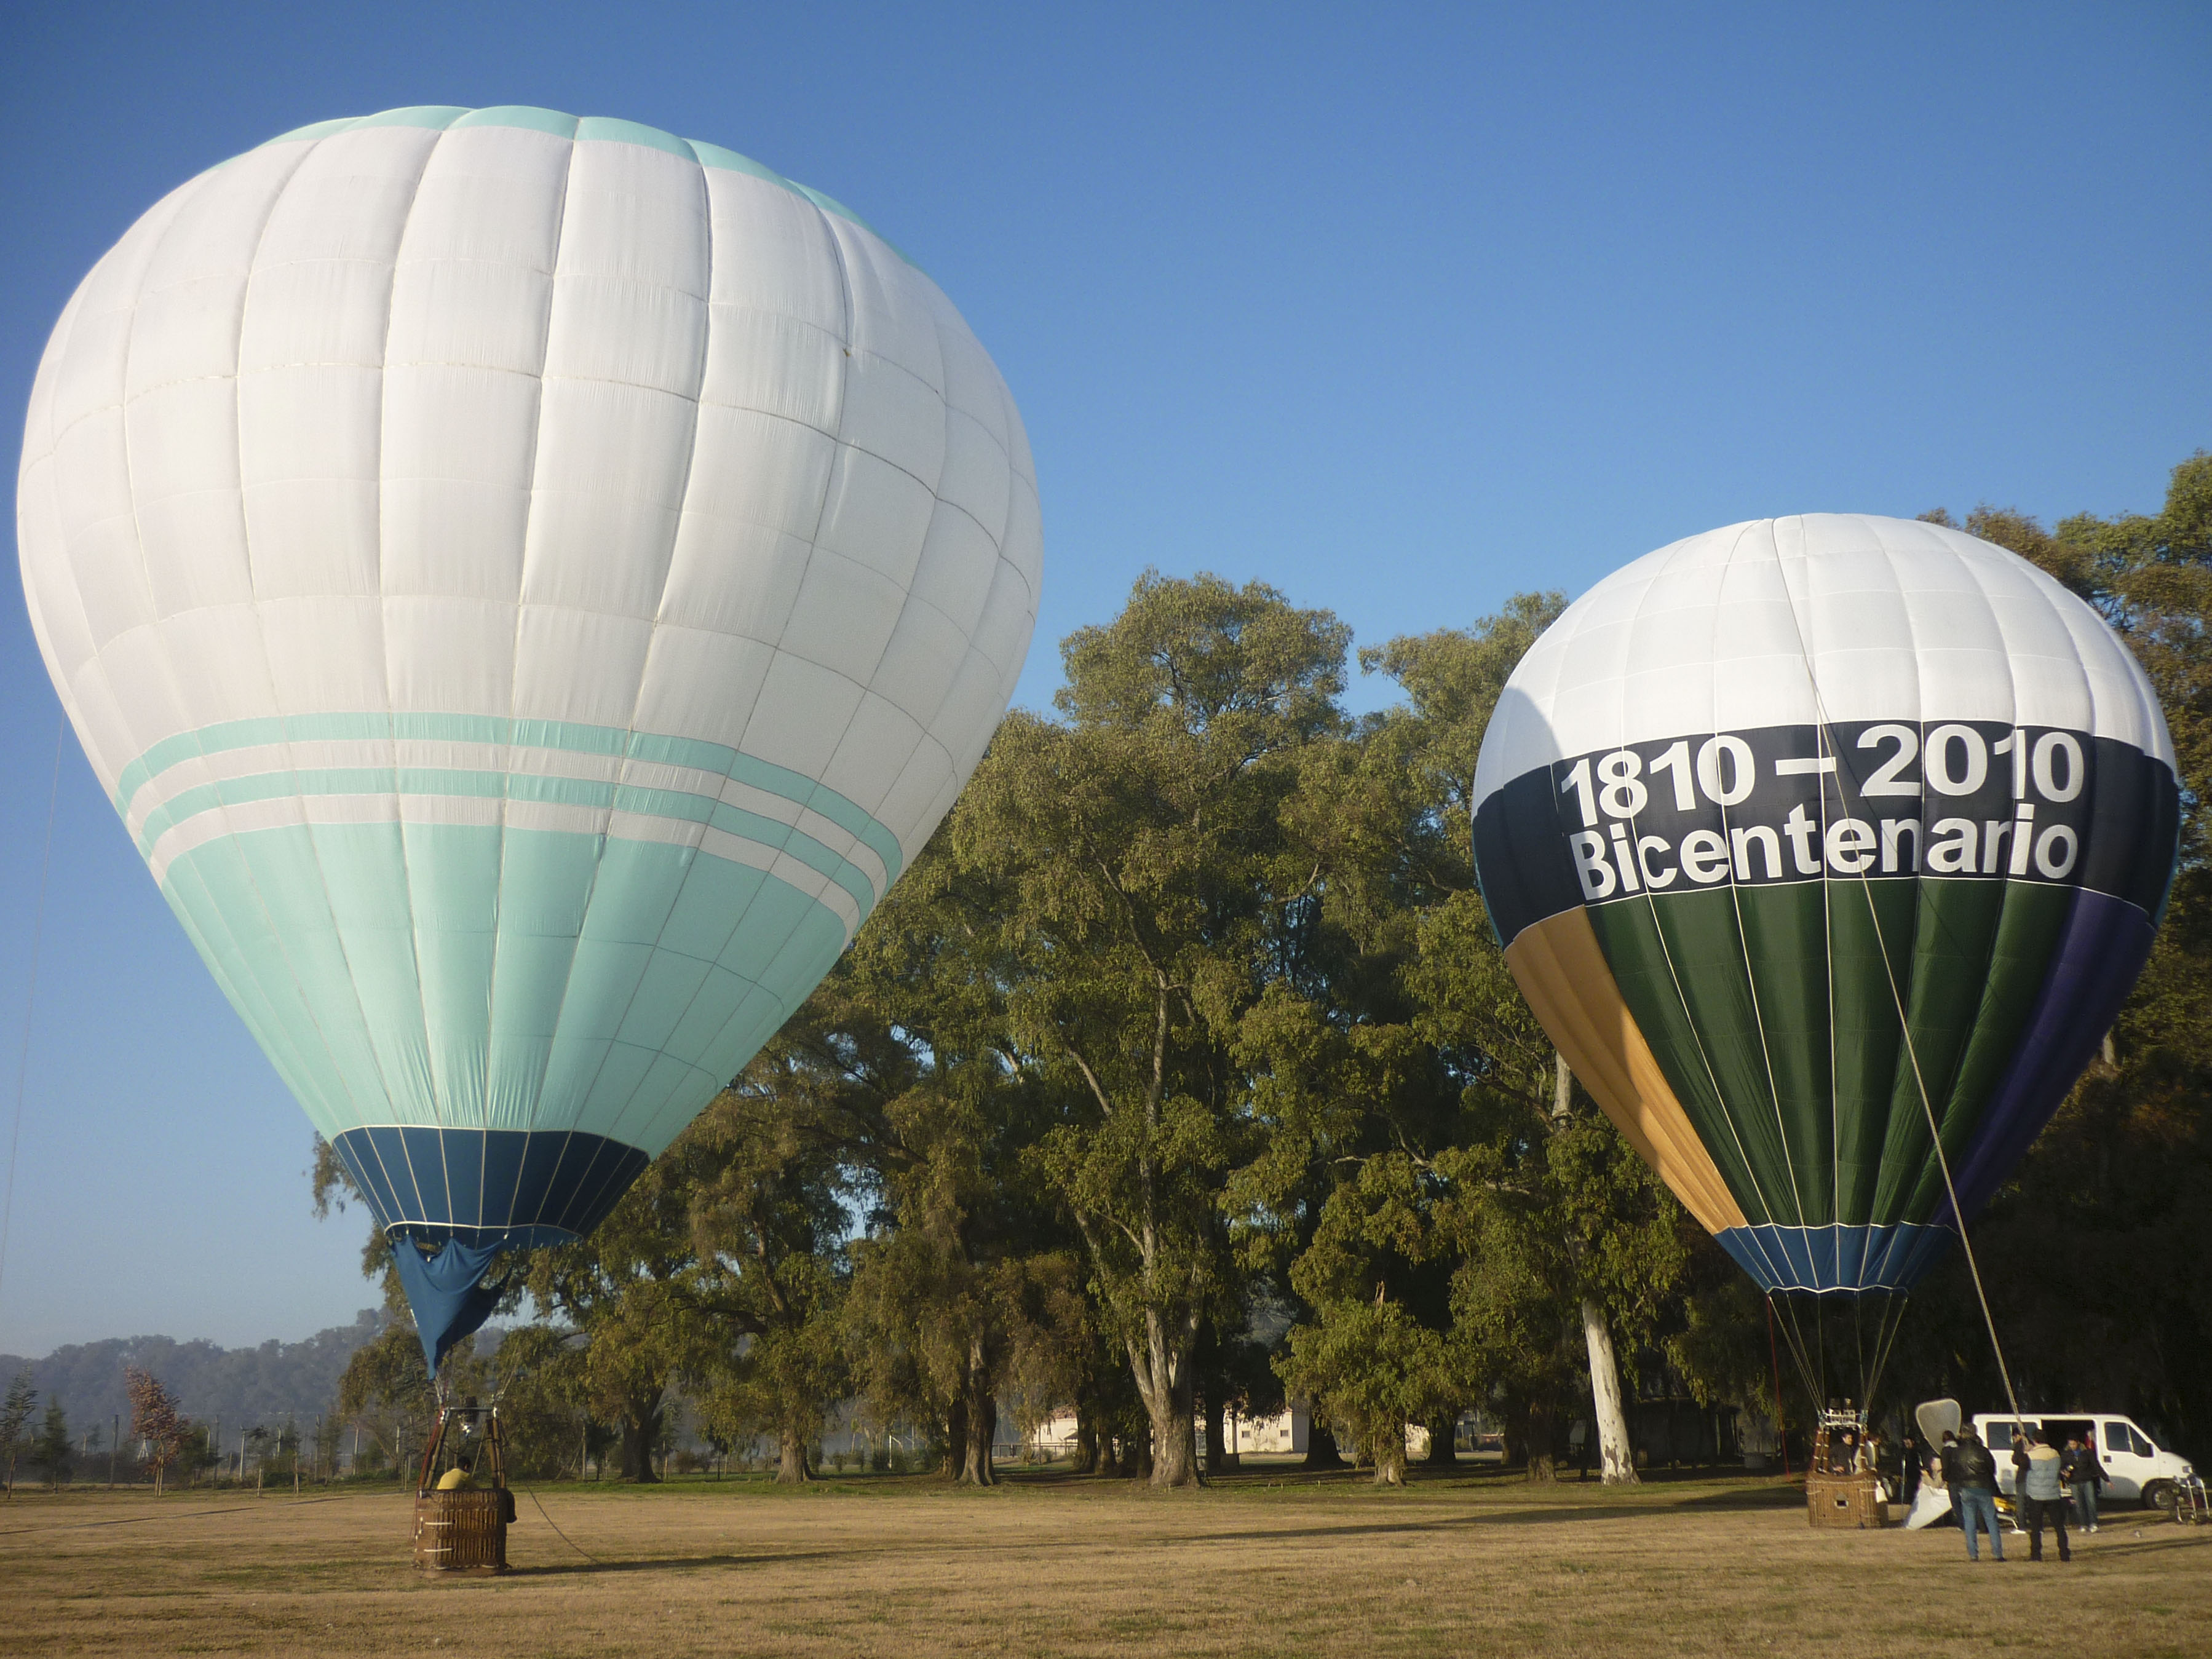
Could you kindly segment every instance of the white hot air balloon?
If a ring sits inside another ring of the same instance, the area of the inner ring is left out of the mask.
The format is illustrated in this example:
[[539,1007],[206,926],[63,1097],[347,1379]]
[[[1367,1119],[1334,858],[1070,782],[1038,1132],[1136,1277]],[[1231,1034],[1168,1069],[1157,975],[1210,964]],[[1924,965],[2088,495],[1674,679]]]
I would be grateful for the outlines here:
[[203,959],[397,1242],[449,1243],[447,1279],[471,1285],[492,1249],[581,1236],[805,998],[953,802],[1008,704],[1036,617],[1042,545],[1033,467],[1019,417],[996,368],[936,284],[843,207],[736,154],[631,123],[511,107],[404,109],[294,131],[191,179],[150,210],[85,278],[52,334],[30,402],[17,498],[21,570],[40,649],[87,754]]

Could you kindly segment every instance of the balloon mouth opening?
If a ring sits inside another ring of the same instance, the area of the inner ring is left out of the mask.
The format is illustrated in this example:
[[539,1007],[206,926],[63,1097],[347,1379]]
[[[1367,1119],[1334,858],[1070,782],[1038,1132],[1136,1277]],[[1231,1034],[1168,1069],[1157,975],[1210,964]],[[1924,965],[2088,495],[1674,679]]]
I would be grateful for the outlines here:
[[545,1224],[505,1227],[471,1226],[410,1222],[398,1223],[382,1229],[386,1243],[396,1250],[403,1241],[412,1242],[436,1252],[455,1241],[471,1249],[526,1250],[561,1247],[578,1242],[581,1235],[568,1228]]

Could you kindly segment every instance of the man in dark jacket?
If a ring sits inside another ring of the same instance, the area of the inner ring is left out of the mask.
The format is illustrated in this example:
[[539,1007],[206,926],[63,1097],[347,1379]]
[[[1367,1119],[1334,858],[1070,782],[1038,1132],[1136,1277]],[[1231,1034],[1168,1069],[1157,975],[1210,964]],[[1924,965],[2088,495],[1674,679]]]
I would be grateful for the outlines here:
[[2063,1474],[2072,1493],[2075,1507],[2075,1521],[2089,1534],[2098,1531],[2098,1497],[2106,1478],[2096,1447],[2094,1430],[2088,1430],[2078,1439],[2069,1439]]
[[2004,1560],[1996,1504],[1997,1488],[1996,1460],[1972,1426],[1965,1429],[1947,1470],[1955,1496],[1970,1560],[1979,1560],[1977,1526],[1988,1535],[1994,1561]]
[[1923,1474],[1921,1449],[1915,1436],[1907,1431],[1901,1441],[1899,1492],[1900,1501],[1909,1506],[1913,1503]]

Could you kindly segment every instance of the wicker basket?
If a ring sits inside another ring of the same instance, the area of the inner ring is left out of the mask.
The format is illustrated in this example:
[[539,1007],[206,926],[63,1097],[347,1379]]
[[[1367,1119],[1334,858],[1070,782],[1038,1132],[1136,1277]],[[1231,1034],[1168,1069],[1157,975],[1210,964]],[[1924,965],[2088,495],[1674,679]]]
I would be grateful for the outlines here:
[[428,1571],[495,1573],[506,1571],[507,1492],[500,1490],[458,1490],[418,1492],[415,1505],[413,1559],[416,1569]]
[[1807,1488],[1809,1524],[1816,1528],[1881,1528],[1887,1524],[1887,1508],[1880,1495],[1875,1476],[1870,1472],[1863,1471],[1848,1475],[1808,1475]]

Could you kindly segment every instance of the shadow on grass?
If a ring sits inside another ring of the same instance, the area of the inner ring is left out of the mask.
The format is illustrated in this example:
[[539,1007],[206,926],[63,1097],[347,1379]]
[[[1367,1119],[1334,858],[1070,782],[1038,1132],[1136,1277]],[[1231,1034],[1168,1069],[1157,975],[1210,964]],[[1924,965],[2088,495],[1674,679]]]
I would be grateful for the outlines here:
[[721,1553],[701,1556],[669,1557],[611,1561],[578,1561],[574,1563],[527,1567],[511,1567],[503,1577],[514,1578],[599,1575],[643,1571],[776,1565],[791,1563],[849,1559],[855,1552],[847,1550],[820,1550],[795,1552],[767,1552],[751,1554]]

